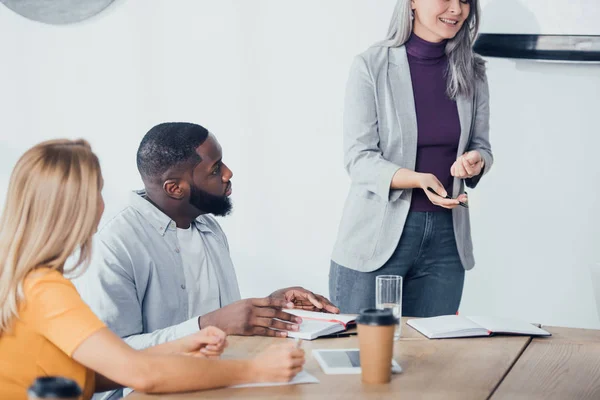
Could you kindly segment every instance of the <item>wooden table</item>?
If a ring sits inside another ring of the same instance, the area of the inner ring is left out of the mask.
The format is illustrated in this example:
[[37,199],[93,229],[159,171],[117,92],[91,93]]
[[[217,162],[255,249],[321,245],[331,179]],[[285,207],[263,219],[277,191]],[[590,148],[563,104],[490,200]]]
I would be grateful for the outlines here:
[[[305,369],[320,380],[320,384],[308,384],[263,388],[222,389],[186,394],[152,396],[135,393],[126,398],[137,399],[218,399],[233,398],[260,399],[389,399],[400,394],[405,399],[487,399],[496,388],[530,343],[530,337],[504,337],[461,339],[429,340],[405,324],[405,318],[403,322],[402,338],[394,345],[394,357],[404,370],[401,374],[393,376],[390,384],[378,385],[366,385],[361,383],[360,375],[325,375],[311,354],[311,350],[322,348],[358,348],[357,337],[317,340],[310,342],[304,342],[303,346],[307,353],[307,361]],[[227,358],[245,358],[258,352],[274,342],[282,339],[255,337],[229,337],[230,345],[223,356]]]
[[550,338],[533,339],[523,354],[493,395],[492,400],[512,399],[600,399],[600,330],[591,330],[543,327],[554,335]]

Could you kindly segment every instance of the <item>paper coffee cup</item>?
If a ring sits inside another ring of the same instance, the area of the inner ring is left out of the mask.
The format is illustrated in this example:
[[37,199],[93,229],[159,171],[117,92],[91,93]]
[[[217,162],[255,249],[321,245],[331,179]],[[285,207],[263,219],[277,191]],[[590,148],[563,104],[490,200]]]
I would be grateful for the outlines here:
[[391,310],[365,309],[360,314],[356,321],[358,330],[358,335],[360,351],[360,361],[362,373],[362,380],[364,383],[375,384],[388,383],[391,379],[391,368],[393,352],[394,334],[398,319],[394,317]]

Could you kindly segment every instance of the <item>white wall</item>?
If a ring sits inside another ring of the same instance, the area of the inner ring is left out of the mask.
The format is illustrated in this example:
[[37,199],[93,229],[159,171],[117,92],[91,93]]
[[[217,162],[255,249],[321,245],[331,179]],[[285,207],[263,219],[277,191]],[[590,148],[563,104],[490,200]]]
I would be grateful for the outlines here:
[[[488,69],[491,97],[491,134],[496,163],[486,182],[471,197],[475,253],[478,265],[475,270],[468,274],[461,311],[465,313],[511,315],[551,324],[599,328],[600,309],[596,313],[590,267],[600,260],[600,240],[600,203],[600,167],[596,161],[600,140],[597,118],[600,107],[600,65],[562,64],[496,59],[488,59]],[[539,0],[482,0],[483,17],[481,30],[485,32],[563,34],[600,34],[600,7],[596,0],[578,0],[571,2]]]
[[[263,296],[280,287],[298,284],[326,294],[330,254],[349,181],[342,167],[341,138],[342,99],[349,65],[353,56],[384,35],[395,0],[331,0],[120,0],[95,18],[76,25],[57,27],[31,22],[0,6],[0,110],[0,190],[6,187],[10,171],[21,152],[40,140],[60,136],[89,138],[101,159],[105,177],[106,217],[117,211],[131,188],[141,187],[135,166],[135,152],[142,135],[157,122],[178,120],[195,121],[214,131],[223,146],[226,163],[233,169],[235,213],[221,221],[228,234],[243,296]],[[595,241],[598,237],[598,167],[592,160],[600,142],[596,120],[600,74],[598,67],[490,60],[489,75],[492,98],[492,138],[497,160],[495,168],[471,197],[477,268],[468,274],[462,313],[512,315],[546,323],[599,328],[587,264],[600,259]]]

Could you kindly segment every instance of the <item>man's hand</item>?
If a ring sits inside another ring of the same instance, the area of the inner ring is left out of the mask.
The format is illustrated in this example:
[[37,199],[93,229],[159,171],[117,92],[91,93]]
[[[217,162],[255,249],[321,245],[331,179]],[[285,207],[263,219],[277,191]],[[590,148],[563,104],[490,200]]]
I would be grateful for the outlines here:
[[331,303],[328,299],[321,295],[316,294],[301,287],[291,287],[289,288],[281,289],[272,293],[269,297],[270,298],[287,302],[293,303],[293,308],[313,311],[335,313],[339,313],[340,311],[336,306]]
[[276,298],[268,297],[266,298],[259,298],[247,299],[236,302],[198,318],[200,328],[207,326],[214,326],[221,329],[230,335],[253,336],[251,335],[268,336],[287,337],[287,331],[297,331],[303,319],[282,311],[283,308],[294,308],[294,303],[281,298]]

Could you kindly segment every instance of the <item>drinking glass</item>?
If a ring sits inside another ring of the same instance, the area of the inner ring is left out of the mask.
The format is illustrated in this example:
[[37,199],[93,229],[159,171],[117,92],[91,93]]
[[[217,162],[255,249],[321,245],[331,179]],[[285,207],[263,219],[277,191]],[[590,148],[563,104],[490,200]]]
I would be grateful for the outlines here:
[[398,340],[401,335],[402,298],[402,284],[403,280],[402,276],[396,275],[381,275],[376,277],[376,308],[381,309],[391,309],[394,316],[398,321],[395,331],[394,340]]

